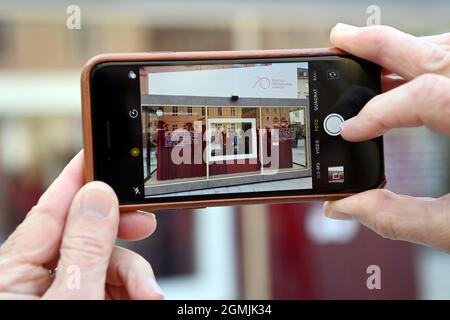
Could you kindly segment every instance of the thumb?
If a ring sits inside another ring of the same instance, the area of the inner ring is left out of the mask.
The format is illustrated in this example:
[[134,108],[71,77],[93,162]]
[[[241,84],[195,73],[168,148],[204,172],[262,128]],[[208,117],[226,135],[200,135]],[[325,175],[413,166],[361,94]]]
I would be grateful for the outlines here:
[[69,211],[61,244],[59,261],[54,282],[46,294],[45,298],[62,299],[104,299],[105,283],[107,269],[118,231],[119,216],[118,201],[114,191],[107,185],[101,182],[91,182],[83,187],[74,198]]
[[450,195],[445,196],[437,199],[431,198],[419,198],[403,195],[399,195],[384,189],[376,189],[357,194],[350,197],[335,201],[326,202],[324,206],[324,212],[328,217],[336,219],[353,219],[357,220],[382,236],[386,238],[402,240],[430,246],[450,252]]

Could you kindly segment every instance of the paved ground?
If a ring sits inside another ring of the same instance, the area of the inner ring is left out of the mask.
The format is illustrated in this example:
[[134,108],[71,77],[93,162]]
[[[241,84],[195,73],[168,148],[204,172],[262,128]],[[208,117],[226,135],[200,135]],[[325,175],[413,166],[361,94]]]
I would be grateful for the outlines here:
[[178,196],[201,195],[215,194],[232,193],[254,192],[263,191],[285,190],[312,189],[312,177],[304,177],[306,178],[301,178],[286,180],[257,183],[245,185],[205,189],[203,190],[197,190],[182,192],[173,193],[161,195],[147,196],[148,198],[157,197]]

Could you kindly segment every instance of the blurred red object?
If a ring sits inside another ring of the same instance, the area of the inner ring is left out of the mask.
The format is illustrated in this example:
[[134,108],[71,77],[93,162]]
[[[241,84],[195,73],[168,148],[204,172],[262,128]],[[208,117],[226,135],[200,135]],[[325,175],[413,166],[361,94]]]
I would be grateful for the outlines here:
[[[329,242],[325,244],[318,243],[311,238],[307,231],[307,223],[308,215],[316,213],[321,215],[321,203],[295,204],[273,205],[269,208],[269,215],[271,255],[272,285],[272,298],[278,299],[417,299],[417,288],[415,272],[415,246],[404,242],[384,239],[362,225],[352,238],[345,242]],[[371,275],[366,272],[369,265],[378,265],[381,270],[381,290],[368,290],[367,285],[367,278]]]

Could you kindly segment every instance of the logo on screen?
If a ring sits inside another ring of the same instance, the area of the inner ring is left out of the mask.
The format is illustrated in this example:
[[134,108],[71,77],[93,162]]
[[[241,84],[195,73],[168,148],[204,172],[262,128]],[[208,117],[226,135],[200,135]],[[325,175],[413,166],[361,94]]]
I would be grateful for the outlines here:
[[271,82],[270,78],[266,77],[258,77],[256,81],[253,86],[253,88],[257,88],[258,87],[265,90],[270,88],[271,84]]

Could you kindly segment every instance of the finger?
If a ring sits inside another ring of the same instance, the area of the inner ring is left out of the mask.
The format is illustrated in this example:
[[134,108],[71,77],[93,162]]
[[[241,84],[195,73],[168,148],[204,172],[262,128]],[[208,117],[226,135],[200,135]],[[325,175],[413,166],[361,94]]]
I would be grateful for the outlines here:
[[112,189],[103,182],[91,182],[82,187],[73,200],[67,220],[60,249],[60,258],[54,282],[45,297],[63,299],[69,298],[78,299],[103,299],[107,267],[116,238],[118,230],[119,217],[118,200]]
[[155,216],[153,213],[151,213],[140,211],[135,212],[131,212],[123,213],[120,216],[120,222],[119,226],[118,235],[121,239],[126,240],[139,240],[144,239],[151,235],[155,231],[157,224]]
[[61,239],[68,210],[73,199],[76,193],[83,184],[83,151],[80,151],[70,162],[61,173],[40,198],[37,205],[29,212],[25,219],[11,235],[2,247],[1,252],[10,258],[16,258],[22,262],[38,265],[44,264],[54,258],[58,253],[59,244]]
[[324,208],[324,212],[329,218],[338,218],[342,215],[350,216],[359,221],[363,224],[386,238],[403,240],[431,246],[448,251],[450,248],[450,221],[449,217],[450,197],[448,196],[440,199],[426,198],[418,198],[396,194],[384,189],[372,190],[339,200],[325,203]]
[[39,297],[35,295],[20,294],[10,293],[0,293],[0,300],[35,300],[39,299]]
[[164,295],[157,283],[152,269],[149,263],[139,255],[126,249],[119,247],[115,247],[111,257],[107,273],[107,288],[112,298],[121,299],[119,298],[126,297],[133,300],[160,300],[164,298]]
[[381,135],[388,130],[392,128],[410,127],[424,125],[444,135],[450,135],[450,79],[442,76],[431,74],[425,74],[397,88],[382,94],[375,97],[367,103],[358,115],[344,122],[341,130],[341,134],[343,138],[349,141],[360,141],[370,139]]
[[439,45],[386,26],[372,26],[360,28],[339,23],[332,30],[330,36],[330,40],[336,47],[340,48],[349,53],[376,63],[409,80],[419,75],[426,73],[435,73],[445,75],[450,75],[450,60],[449,47]]
[[386,75],[382,77],[382,91],[385,92],[389,91],[398,87],[408,82],[408,81],[403,78],[399,76],[394,74],[389,74],[391,75]]
[[[450,32],[446,33],[440,34],[439,35],[425,36],[420,37],[420,39],[439,45],[450,46]],[[382,67],[381,71],[382,75],[387,75],[392,74],[392,71]]]
[[445,33],[437,35],[427,36],[421,37],[421,39],[434,43],[438,45],[450,45],[450,31],[449,33]]
[[[135,241],[144,239],[148,237],[153,234],[157,226],[157,222],[154,214],[152,213],[141,211],[137,211],[135,212],[129,212],[120,214],[119,226],[118,233],[118,237],[124,240],[131,241]],[[51,263],[46,264],[47,267],[50,268],[56,267],[57,259]]]

